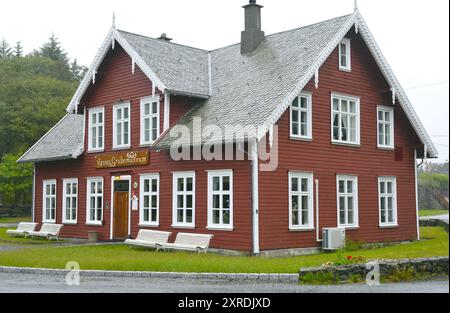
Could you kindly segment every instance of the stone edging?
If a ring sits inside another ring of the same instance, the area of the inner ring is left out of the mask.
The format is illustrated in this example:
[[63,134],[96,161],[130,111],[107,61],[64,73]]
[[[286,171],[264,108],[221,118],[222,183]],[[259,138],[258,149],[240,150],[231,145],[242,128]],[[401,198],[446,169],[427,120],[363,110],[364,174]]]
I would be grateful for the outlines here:
[[[189,273],[167,272],[152,272],[130,271],[111,271],[89,270],[80,270],[80,277],[123,277],[146,278],[188,279],[201,280],[239,281],[258,282],[270,282],[293,283],[298,283],[298,274],[260,274],[256,273],[252,274],[238,273],[240,274],[218,273]],[[0,266],[0,273],[15,273],[28,274],[51,275],[67,275],[70,270],[32,268],[8,267]]]
[[449,224],[443,221],[444,220],[429,218],[423,218],[419,220],[419,222],[420,226],[424,227],[443,227],[446,232],[449,232]]
[[[380,275],[382,277],[386,277],[395,274],[396,271],[402,270],[413,269],[416,273],[423,274],[448,275],[449,269],[449,257],[434,257],[432,258],[410,259],[388,260],[371,260],[370,263],[375,262],[379,265]],[[366,264],[355,264],[339,266],[303,268],[299,270],[299,281],[303,281],[303,278],[307,279],[309,275],[324,274],[328,274],[338,281],[345,281],[349,279],[354,275],[363,275],[364,278],[373,268],[373,266],[367,266],[367,262]]]

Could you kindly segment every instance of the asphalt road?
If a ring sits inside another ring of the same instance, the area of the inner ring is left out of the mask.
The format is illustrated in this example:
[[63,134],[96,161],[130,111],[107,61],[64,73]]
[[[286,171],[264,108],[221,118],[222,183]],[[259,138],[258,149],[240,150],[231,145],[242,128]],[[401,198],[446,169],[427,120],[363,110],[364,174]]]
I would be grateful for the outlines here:
[[384,284],[378,286],[356,285],[321,286],[300,286],[296,284],[256,283],[244,283],[232,282],[174,279],[173,280],[149,278],[131,278],[81,277],[79,286],[68,286],[65,281],[65,275],[14,274],[10,273],[0,273],[0,293],[23,293],[44,292],[59,293],[63,292],[76,293],[184,293],[283,293],[449,293],[449,281],[416,282],[410,283]]

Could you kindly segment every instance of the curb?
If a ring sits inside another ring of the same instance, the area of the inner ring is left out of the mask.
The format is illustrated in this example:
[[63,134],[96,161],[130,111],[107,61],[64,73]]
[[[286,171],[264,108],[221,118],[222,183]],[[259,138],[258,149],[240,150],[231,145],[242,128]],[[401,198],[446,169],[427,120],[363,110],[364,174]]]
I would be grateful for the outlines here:
[[[233,274],[227,273],[193,273],[171,272],[156,272],[134,271],[111,271],[89,270],[80,270],[80,276],[91,277],[122,277],[145,278],[185,279],[198,280],[210,280],[248,282],[263,282],[294,283],[298,283],[299,278],[299,274],[276,274],[242,273]],[[38,274],[39,275],[67,275],[71,270],[32,268],[9,267],[0,266],[0,273]]]

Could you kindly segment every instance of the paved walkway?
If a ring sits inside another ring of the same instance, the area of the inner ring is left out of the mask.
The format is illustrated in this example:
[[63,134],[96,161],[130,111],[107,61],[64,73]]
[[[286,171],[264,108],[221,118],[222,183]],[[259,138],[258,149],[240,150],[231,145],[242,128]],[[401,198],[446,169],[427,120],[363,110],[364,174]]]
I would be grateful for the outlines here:
[[263,283],[228,282],[209,280],[170,279],[148,278],[102,277],[81,277],[80,286],[68,286],[65,282],[65,275],[58,274],[52,275],[22,274],[16,273],[0,273],[0,293],[13,293],[46,292],[59,293],[63,292],[84,293],[156,293],[267,293],[384,293],[449,293],[449,280],[438,281],[385,284],[378,286],[368,286],[363,284],[328,286],[304,286],[293,283],[275,283],[271,282]]
[[421,220],[439,220],[443,221],[448,224],[449,224],[449,214],[443,214],[445,215],[430,216],[424,217],[420,217]]

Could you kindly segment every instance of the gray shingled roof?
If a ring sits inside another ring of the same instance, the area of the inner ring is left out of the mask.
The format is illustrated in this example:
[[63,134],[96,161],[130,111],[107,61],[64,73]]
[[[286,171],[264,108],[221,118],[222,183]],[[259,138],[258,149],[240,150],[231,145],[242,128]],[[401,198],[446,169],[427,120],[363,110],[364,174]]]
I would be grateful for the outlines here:
[[83,142],[83,115],[71,114],[67,114],[46,134],[30,149],[18,160],[19,163],[32,162],[49,161],[69,159],[76,159],[81,151]]
[[[212,66],[212,95],[208,100],[198,105],[198,107],[180,120],[178,124],[186,125],[192,130],[192,122],[194,117],[200,117],[203,125],[212,124],[220,127],[241,125],[246,126],[251,125],[257,127],[262,125],[273,111],[294,88],[310,66],[348,20],[351,15],[347,15],[301,28],[267,36],[265,41],[253,52],[247,55],[242,55],[240,51],[240,44],[225,47],[211,52]],[[168,132],[155,146],[161,149],[167,149],[176,139],[179,144],[178,138],[172,138]],[[222,138],[227,142],[233,138]]]
[[200,96],[208,97],[209,93],[208,56],[208,51],[167,42],[119,30],[120,34],[133,48],[143,59],[145,62],[164,83],[169,91]]

